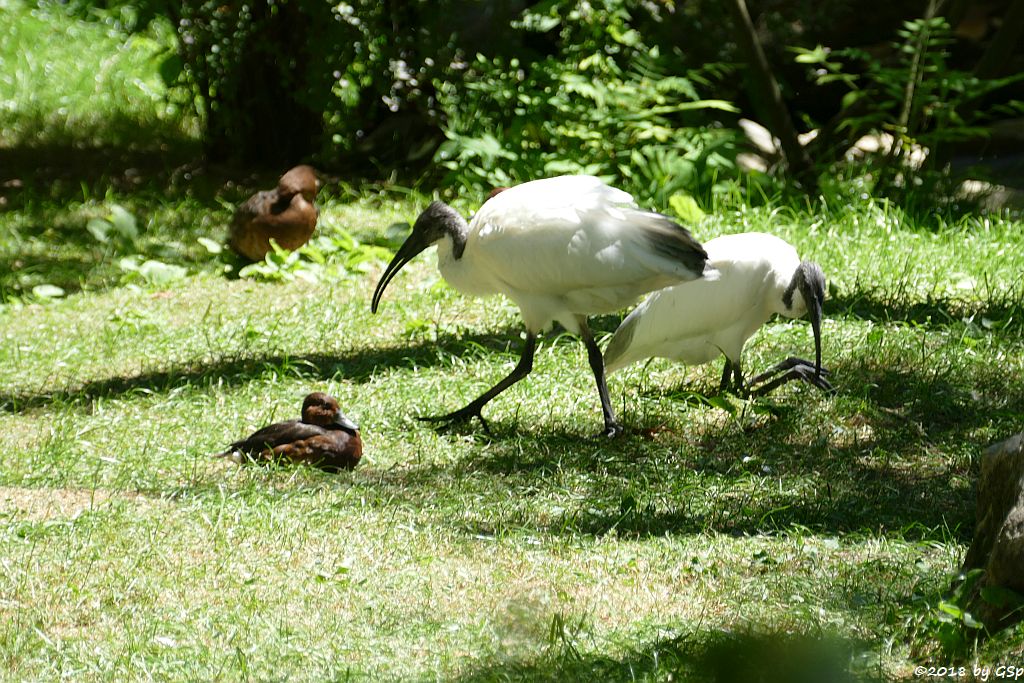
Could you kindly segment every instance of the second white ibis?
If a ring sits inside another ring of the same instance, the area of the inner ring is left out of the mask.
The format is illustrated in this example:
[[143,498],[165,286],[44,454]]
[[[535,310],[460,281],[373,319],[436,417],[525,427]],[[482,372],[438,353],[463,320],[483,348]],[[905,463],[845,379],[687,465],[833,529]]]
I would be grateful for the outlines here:
[[[832,388],[821,365],[821,320],[825,289],[825,277],[819,265],[810,261],[801,261],[794,247],[774,235],[753,232],[720,236],[705,243],[709,266],[718,271],[718,277],[681,284],[654,292],[626,317],[615,332],[605,352],[605,364],[609,373],[649,357],[665,357],[693,365],[709,363],[719,355],[725,356],[721,386],[745,393],[764,394],[789,381],[800,379],[831,393]],[[741,366],[741,352],[746,341],[775,314],[797,319],[808,312],[815,342],[815,362],[790,357],[744,384]]]

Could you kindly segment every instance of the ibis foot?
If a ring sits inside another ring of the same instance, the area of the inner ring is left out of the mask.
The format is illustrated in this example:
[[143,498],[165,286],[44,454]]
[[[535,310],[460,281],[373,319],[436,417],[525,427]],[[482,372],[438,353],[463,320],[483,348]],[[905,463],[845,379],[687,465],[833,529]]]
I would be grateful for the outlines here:
[[[796,357],[790,357],[774,366],[767,371],[750,380],[746,387],[749,396],[762,396],[785,383],[794,380],[800,380],[817,387],[829,395],[834,395],[836,390],[826,377],[832,373],[826,368],[818,368],[815,363]],[[762,386],[755,386],[764,382],[768,382]]]
[[417,417],[417,421],[434,423],[438,424],[440,428],[448,428],[458,424],[465,424],[472,420],[474,417],[478,419],[485,432],[489,434],[491,433],[487,422],[482,415],[479,407],[470,405],[463,408],[444,415],[435,416]]
[[625,430],[623,426],[616,422],[605,423],[604,430],[595,434],[594,438],[599,439],[603,438],[610,439],[616,438],[622,435]]

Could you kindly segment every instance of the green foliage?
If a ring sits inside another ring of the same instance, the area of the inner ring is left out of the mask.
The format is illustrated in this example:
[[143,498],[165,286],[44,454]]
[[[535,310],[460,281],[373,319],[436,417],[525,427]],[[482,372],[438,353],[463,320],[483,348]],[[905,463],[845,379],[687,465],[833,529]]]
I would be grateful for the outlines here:
[[935,647],[944,661],[959,662],[963,661],[976,649],[978,641],[985,633],[983,624],[975,618],[969,610],[969,602],[976,593],[977,585],[984,575],[984,570],[976,569],[970,571],[960,579],[952,593],[946,597],[939,599],[935,605],[912,616],[916,623],[916,636],[923,649]]
[[968,573],[949,598],[940,600],[931,617],[931,623],[934,628],[934,638],[938,641],[943,656],[964,656],[975,643],[984,627],[968,610],[969,599],[977,583],[984,574],[984,570],[976,569]]
[[[893,144],[881,148],[879,156],[871,160],[880,170],[877,187],[884,193],[897,173],[905,186],[921,181],[921,176],[941,170],[944,148],[948,143],[983,137],[987,131],[981,124],[997,112],[1005,114],[1008,107],[1000,106],[993,110],[974,106],[986,95],[1024,77],[1020,74],[1008,78],[984,79],[950,65],[950,50],[954,41],[950,25],[943,16],[905,21],[892,45],[892,61],[885,61],[862,49],[848,48],[833,51],[819,45],[812,49],[794,48],[797,62],[812,67],[814,81],[821,86],[839,84],[845,90],[835,129],[846,140],[855,140],[864,134],[884,132],[893,135]],[[1023,110],[1019,103],[1010,106],[1019,112]]]
[[706,215],[692,196],[685,194],[674,194],[669,199],[669,204],[676,216],[684,222],[690,225],[698,225],[703,221]]
[[287,282],[297,279],[313,282],[324,280],[330,281],[365,272],[369,268],[391,258],[392,252],[384,247],[362,243],[345,230],[336,230],[328,235],[320,235],[298,249],[291,251],[283,249],[271,240],[272,251],[268,253],[263,261],[247,265],[239,271],[239,277],[265,281]]
[[[324,166],[388,176],[396,172],[425,186],[458,186],[470,193],[554,173],[585,172],[604,175],[660,209],[674,193],[690,193],[705,207],[724,194],[774,194],[771,178],[740,179],[734,162],[740,138],[731,125],[746,101],[727,12],[709,0],[682,3],[558,0],[529,4],[440,1],[322,3],[318,0],[260,0],[250,3],[113,0],[103,3],[8,0],[0,27],[0,138],[5,145],[84,147],[111,145],[160,151],[159,159],[196,153],[184,143],[194,140],[202,123],[210,157],[278,155],[256,161],[312,159]],[[971,74],[970,54],[944,18],[916,19],[897,26],[870,2],[860,14],[851,4],[830,0],[815,4],[752,4],[789,107],[840,155],[862,133],[886,132],[896,143],[867,164],[882,193],[939,177],[951,143],[984,135],[984,125],[994,116],[1019,115],[1021,106],[1007,87],[1021,76],[981,80]],[[829,27],[833,21],[846,26],[857,19],[857,44]],[[780,50],[794,44],[797,64],[785,63]],[[826,170],[834,157],[811,145]],[[926,158],[918,171],[901,162]]]
[[716,124],[718,115],[737,111],[729,102],[701,97],[700,90],[720,68],[711,65],[698,70],[687,69],[675,53],[665,54],[659,46],[646,44],[633,15],[624,3],[611,1],[584,4],[568,1],[542,3],[525,11],[515,25],[519,30],[557,36],[557,52],[532,61],[514,57],[476,55],[459,80],[446,80],[437,86],[441,103],[448,115],[445,130],[446,139],[435,159],[450,171],[445,183],[484,193],[493,187],[561,173],[589,173],[607,177],[660,206],[676,191],[705,191],[720,177],[735,174],[735,133]]
[[86,223],[86,231],[100,244],[106,247],[107,255],[127,254],[116,261],[121,273],[120,283],[129,285],[140,284],[152,287],[164,287],[184,278],[188,272],[187,268],[180,265],[167,263],[138,253],[140,233],[135,215],[119,204],[111,202],[105,205],[101,216],[92,218]]
[[[435,161],[450,171],[445,182],[479,191],[555,173],[589,172],[615,178],[660,204],[676,191],[704,192],[720,179],[735,175],[735,135],[717,121],[738,111],[728,101],[702,95],[725,71],[717,63],[691,69],[679,50],[644,39],[644,29],[663,20],[669,11],[658,6],[634,7],[619,0],[585,3],[567,0],[543,2],[519,13],[450,1],[397,3],[355,2],[331,6],[312,0],[235,6],[209,0],[172,9],[180,41],[179,55],[161,61],[160,72],[170,84],[191,89],[205,118],[208,143],[247,155],[254,131],[275,131],[257,136],[266,146],[287,145],[289,136],[313,135],[317,144],[294,153],[350,158],[363,156],[384,167],[427,161],[444,133]],[[503,30],[501,39],[487,45],[475,34],[484,18]]]
[[135,254],[119,260],[118,265],[124,274],[120,280],[125,284],[133,284],[140,283],[153,287],[165,287],[177,281],[184,279],[188,272],[185,267],[178,265],[165,263],[154,259],[143,259]]
[[75,10],[54,2],[40,2],[36,9],[19,0],[7,0],[0,9],[0,145],[7,147],[24,146],[35,148],[57,145],[84,147],[107,145],[152,150],[170,142],[180,144],[193,138],[197,132],[196,119],[188,115],[187,102],[169,93],[154,68],[162,56],[175,49],[175,35],[166,19],[154,21],[132,36],[125,33],[125,12],[91,7],[85,22]]
[[123,207],[117,204],[111,204],[107,209],[107,213],[103,216],[90,219],[86,225],[86,230],[99,242],[103,244],[109,244],[121,250],[133,247],[139,235],[135,216]]

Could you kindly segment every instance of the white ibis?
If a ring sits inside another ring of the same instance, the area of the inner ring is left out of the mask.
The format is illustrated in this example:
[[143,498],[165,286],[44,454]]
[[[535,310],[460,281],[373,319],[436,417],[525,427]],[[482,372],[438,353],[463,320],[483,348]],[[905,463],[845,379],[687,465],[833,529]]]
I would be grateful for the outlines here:
[[[821,367],[821,319],[825,288],[825,275],[816,263],[800,260],[793,246],[773,235],[755,232],[720,236],[705,243],[709,265],[720,273],[715,280],[704,279],[673,286],[653,293],[624,319],[614,334],[605,354],[606,369],[610,373],[643,359],[656,356],[675,359],[691,365],[705,364],[723,353],[726,358],[720,388],[731,388],[742,393],[764,394],[793,379],[800,379],[831,393],[832,387],[825,377],[829,372]],[[741,354],[744,343],[775,313],[798,319],[808,311],[815,342],[815,363],[792,356],[744,384],[741,368]]]
[[404,264],[432,245],[438,245],[438,266],[444,278],[461,293],[477,296],[505,294],[519,306],[527,334],[521,357],[512,372],[499,383],[460,410],[426,420],[452,423],[477,417],[487,429],[480,411],[490,400],[531,372],[537,335],[556,321],[583,340],[598,387],[607,437],[621,433],[608,396],[601,353],[587,325],[587,315],[616,312],[646,292],[703,276],[707,254],[685,229],[661,214],[638,209],[629,193],[610,187],[593,176],[564,176],[524,183],[491,196],[468,224],[451,206],[435,201],[420,214],[410,234],[380,278],[372,299],[372,311],[376,312],[384,289]]

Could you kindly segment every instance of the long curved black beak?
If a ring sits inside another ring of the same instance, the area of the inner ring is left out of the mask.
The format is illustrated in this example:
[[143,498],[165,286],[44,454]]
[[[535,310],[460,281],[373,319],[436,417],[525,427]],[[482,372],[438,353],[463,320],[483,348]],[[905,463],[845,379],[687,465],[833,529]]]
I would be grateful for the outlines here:
[[814,338],[815,350],[815,376],[820,377],[822,372],[821,331],[822,307],[822,303],[815,296],[809,306],[810,321]]
[[416,256],[431,245],[424,240],[423,235],[414,230],[400,248],[386,268],[377,285],[371,303],[371,312],[376,313],[384,290],[401,268]]
[[823,301],[825,289],[825,277],[820,267],[814,262],[804,262],[800,265],[804,273],[803,284],[801,293],[807,307],[814,337],[815,349],[815,377],[820,378],[822,373],[821,344],[821,330],[823,310]]

